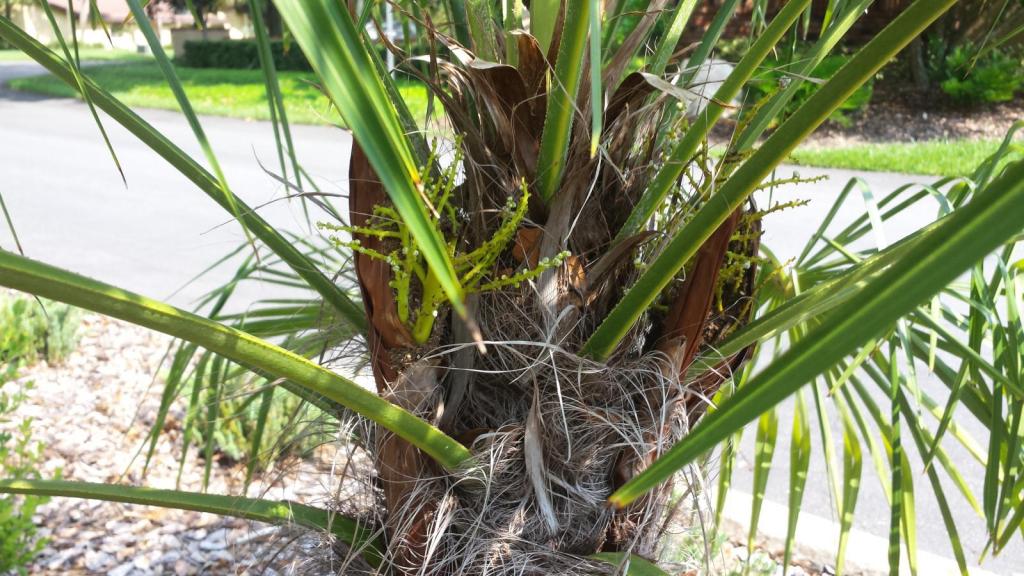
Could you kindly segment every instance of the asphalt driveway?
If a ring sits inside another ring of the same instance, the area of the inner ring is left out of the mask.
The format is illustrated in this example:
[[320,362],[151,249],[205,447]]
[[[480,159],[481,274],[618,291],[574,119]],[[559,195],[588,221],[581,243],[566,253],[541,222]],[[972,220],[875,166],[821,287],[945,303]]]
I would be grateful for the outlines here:
[[[125,172],[127,187],[123,182],[86,107],[79,101],[32,96],[0,89],[0,164],[4,175],[0,187],[27,255],[156,298],[167,298],[196,274],[243,242],[245,237],[227,213],[155,153],[109,118],[104,123]],[[265,173],[260,164],[272,170],[278,163],[270,124],[208,117],[202,122],[232,189],[252,207],[275,201],[258,210],[270,223],[284,230],[307,233],[298,201],[285,201],[283,187]],[[325,192],[343,192],[351,137],[341,130],[327,127],[293,126],[293,133],[305,167]],[[197,142],[182,116],[170,111],[145,110],[144,118],[195,158],[203,158]],[[227,267],[176,293],[169,301],[185,307],[206,290],[223,284],[234,270]],[[40,73],[36,64],[0,62],[0,86],[12,77]],[[251,286],[239,294],[239,301],[277,295]],[[6,229],[0,236],[1,247],[12,249]]]

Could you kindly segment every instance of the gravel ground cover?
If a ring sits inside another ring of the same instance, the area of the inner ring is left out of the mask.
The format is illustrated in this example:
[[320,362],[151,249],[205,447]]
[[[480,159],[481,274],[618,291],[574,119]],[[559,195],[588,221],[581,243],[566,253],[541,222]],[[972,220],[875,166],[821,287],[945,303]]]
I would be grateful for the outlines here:
[[[22,371],[19,380],[6,386],[30,383],[23,402],[6,425],[12,428],[24,418],[32,418],[33,439],[46,443],[40,472],[45,479],[60,473],[64,479],[94,482],[112,482],[174,489],[180,457],[180,427],[185,411],[180,404],[172,409],[148,472],[142,477],[144,454],[139,453],[156,414],[163,386],[155,375],[170,341],[167,337],[102,316],[88,315],[82,320],[80,348],[58,367],[42,363]],[[38,509],[35,521],[49,542],[28,570],[32,574],[106,574],[122,576],[157,574],[302,574],[335,573],[318,562],[329,557],[320,538],[304,531],[192,512],[55,497]],[[289,462],[264,473],[251,487],[248,495],[315,503],[332,493],[326,485],[334,455],[328,445],[312,461]],[[241,494],[245,474],[242,465],[214,465],[208,491],[220,494]],[[193,451],[186,461],[180,489],[200,491],[204,463]]]

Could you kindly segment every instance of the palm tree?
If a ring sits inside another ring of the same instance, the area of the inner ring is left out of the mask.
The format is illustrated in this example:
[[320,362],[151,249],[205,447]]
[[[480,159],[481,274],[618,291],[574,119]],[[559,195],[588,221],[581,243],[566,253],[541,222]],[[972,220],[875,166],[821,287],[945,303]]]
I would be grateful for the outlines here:
[[[846,366],[867,366],[863,356],[894,372],[902,355],[872,356],[891,337],[909,354],[913,343],[938,339],[920,328],[892,329],[1020,231],[1024,202],[1024,163],[991,162],[976,187],[956,186],[949,216],[896,245],[864,254],[838,244],[864,234],[864,222],[800,260],[805,292],[792,271],[760,252],[761,215],[750,198],[790,151],[956,0],[917,0],[900,13],[802,106],[763,138],[799,85],[796,81],[741,113],[735,134],[722,154],[709,150],[708,135],[776,45],[797,27],[811,0],[788,0],[759,28],[750,48],[720,86],[704,86],[700,78],[739,2],[725,0],[696,46],[680,45],[697,0],[656,0],[635,16],[625,1],[547,0],[394,5],[427,42],[426,56],[398,53],[404,69],[427,85],[444,116],[417,126],[363,30],[374,9],[324,0],[278,0],[275,4],[355,139],[350,167],[348,216],[325,205],[331,220],[320,225],[341,253],[350,254],[355,285],[333,282],[301,245],[278,232],[234,195],[137,0],[128,0],[205,152],[210,172],[80,72],[66,46],[64,60],[0,18],[0,37],[16,45],[153,148],[238,220],[254,246],[267,248],[316,294],[342,336],[363,342],[377,393],[255,335],[14,254],[0,251],[0,284],[104,313],[173,335],[278,383],[338,420],[355,421],[351,440],[373,457],[375,509],[350,519],[324,509],[241,498],[51,481],[3,481],[2,491],[88,497],[197,509],[328,530],[342,543],[352,573],[374,569],[393,574],[527,574],[654,573],[667,519],[690,486],[680,474],[761,416],[764,445],[773,434],[770,408],[820,376],[843,379]],[[959,388],[993,424],[985,514],[997,550],[1022,524],[1020,435],[994,433],[1004,421],[1020,431],[1020,341],[1011,335],[1020,316],[1011,316],[1008,330],[966,322],[981,336],[989,329],[1007,343],[995,364],[972,356],[966,373],[991,365],[998,388]],[[904,387],[892,385],[892,418],[880,422],[892,475],[896,567],[900,538],[911,538],[902,509],[906,468],[899,440],[900,416],[909,412]],[[802,79],[834,48],[872,0],[836,0],[809,57],[789,72]],[[265,34],[257,27],[284,182],[302,189]],[[759,341],[789,333],[789,349],[756,374],[746,363]],[[852,399],[844,405],[847,479],[859,478],[859,453]],[[1014,299],[1012,280],[983,281],[973,288],[978,300]],[[837,492],[855,504],[856,492],[841,485]],[[442,136],[430,143],[426,127]]]

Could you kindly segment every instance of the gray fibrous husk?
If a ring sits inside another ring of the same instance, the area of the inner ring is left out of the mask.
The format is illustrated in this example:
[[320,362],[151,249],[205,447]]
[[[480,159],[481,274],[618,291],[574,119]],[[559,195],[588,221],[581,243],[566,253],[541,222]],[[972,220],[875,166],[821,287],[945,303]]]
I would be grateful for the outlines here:
[[[378,497],[379,525],[387,525],[389,547],[384,558],[401,574],[573,575],[618,573],[622,568],[588,558],[594,551],[611,549],[655,559],[669,513],[679,503],[670,484],[621,511],[608,506],[607,498],[622,482],[666,450],[687,432],[681,401],[686,392],[678,375],[678,363],[656,352],[606,364],[582,358],[568,350],[578,348],[579,330],[557,324],[577,321],[568,308],[552,330],[537,325],[538,313],[529,286],[519,291],[479,295],[478,320],[487,350],[466,363],[463,356],[475,343],[439,345],[411,361],[403,372],[436,371],[435,377],[418,377],[419,382],[432,381],[433,390],[423,392],[415,409],[422,417],[444,422],[443,430],[470,447],[474,455],[472,467],[455,472],[427,468],[406,479],[405,495],[398,509],[385,510],[383,498]],[[379,438],[365,446],[380,446],[379,437],[389,432],[371,427],[365,433]],[[465,389],[453,394],[452,382],[463,382]]]

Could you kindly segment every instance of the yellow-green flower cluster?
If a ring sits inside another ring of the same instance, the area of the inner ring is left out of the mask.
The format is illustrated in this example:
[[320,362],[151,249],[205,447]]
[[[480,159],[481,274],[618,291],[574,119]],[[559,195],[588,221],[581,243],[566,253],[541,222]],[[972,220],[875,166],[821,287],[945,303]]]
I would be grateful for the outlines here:
[[[525,181],[520,182],[518,193],[510,195],[502,209],[500,224],[492,236],[476,248],[463,252],[459,242],[462,219],[450,200],[456,187],[463,156],[459,139],[455,144],[454,156],[445,169],[435,172],[430,169],[436,161],[438,148],[436,142],[426,166],[422,169],[424,197],[428,204],[433,222],[446,238],[451,258],[462,285],[468,294],[494,291],[518,286],[537,277],[545,271],[562,265],[569,253],[565,252],[543,259],[533,268],[528,266],[517,272],[495,277],[495,269],[501,257],[515,240],[517,233],[527,214],[529,194]],[[446,303],[447,299],[436,278],[427,265],[411,234],[395,210],[387,206],[377,205],[365,226],[360,227],[320,223],[321,229],[350,234],[351,240],[331,236],[334,242],[353,251],[387,263],[391,267],[392,279],[389,285],[394,291],[400,320],[409,327],[416,341],[423,342],[429,339],[438,310]],[[378,238],[394,248],[388,252],[368,248],[359,241],[358,236]],[[419,287],[417,303],[412,301],[415,286]]]

